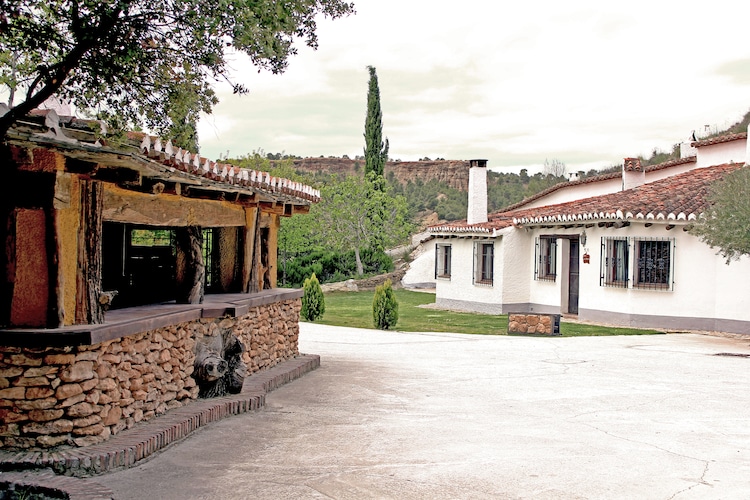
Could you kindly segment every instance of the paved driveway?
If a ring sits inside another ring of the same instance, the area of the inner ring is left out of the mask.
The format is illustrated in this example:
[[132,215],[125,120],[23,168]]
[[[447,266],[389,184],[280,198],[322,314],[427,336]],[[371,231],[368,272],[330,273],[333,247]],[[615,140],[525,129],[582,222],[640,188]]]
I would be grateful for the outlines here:
[[429,499],[533,498],[540,499],[617,498],[690,499],[750,497],[750,357],[750,337],[741,340],[695,335],[676,335],[568,338],[493,337],[450,334],[418,334],[349,329],[302,324],[300,351],[322,355],[322,367],[268,395],[266,409],[215,423],[139,467],[95,478],[122,498],[186,499],[190,498],[263,499],[304,498],[364,499],[368,498]]

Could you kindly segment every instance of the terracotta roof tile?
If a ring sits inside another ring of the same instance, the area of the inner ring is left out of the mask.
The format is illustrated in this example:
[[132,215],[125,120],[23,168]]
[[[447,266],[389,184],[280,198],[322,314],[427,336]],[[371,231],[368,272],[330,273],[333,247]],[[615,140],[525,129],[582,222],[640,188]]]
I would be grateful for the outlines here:
[[706,146],[739,140],[747,140],[747,132],[743,132],[741,133],[729,134],[721,136],[711,138],[699,141],[692,142],[691,145],[694,147],[699,147]]
[[[227,186],[234,186],[248,188],[271,194],[281,194],[314,203],[320,201],[320,191],[304,184],[285,179],[272,177],[269,173],[247,169],[224,163],[215,162],[186,150],[176,147],[169,141],[140,132],[127,132],[126,137],[130,145],[108,149],[112,152],[134,155],[142,159],[160,164],[171,171],[179,171],[190,176],[205,178]],[[72,124],[77,123],[79,127],[94,130],[101,126],[101,122],[90,120],[82,120],[66,116],[58,116],[54,110],[34,110],[23,125],[32,128],[31,136],[37,143],[51,145],[65,142],[68,150],[79,148],[102,148],[107,143],[92,135],[77,135],[73,138],[65,135],[67,130],[72,135]],[[55,134],[51,135],[47,132],[55,126]]]
[[736,169],[741,168],[742,164],[736,163],[696,169],[620,192],[558,204],[526,209],[506,210],[489,214],[488,222],[469,226],[465,221],[438,226],[430,227],[431,232],[453,232],[457,233],[478,232],[487,233],[513,225],[532,225],[546,223],[558,223],[601,220],[667,220],[684,221],[695,220],[706,209],[707,195],[711,185]]
[[[560,183],[552,186],[523,200],[502,209],[504,211],[514,210],[556,191],[572,186],[588,184],[605,181],[622,177],[622,173],[618,171],[586,178],[574,181]],[[687,163],[696,162],[696,156],[689,157],[666,161],[656,165],[645,166],[646,173],[660,170]]]

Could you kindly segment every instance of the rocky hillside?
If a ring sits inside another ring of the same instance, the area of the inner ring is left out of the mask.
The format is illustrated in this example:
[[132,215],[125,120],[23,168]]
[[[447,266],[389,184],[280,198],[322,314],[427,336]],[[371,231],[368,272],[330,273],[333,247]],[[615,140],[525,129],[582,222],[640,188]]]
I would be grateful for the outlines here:
[[[469,162],[460,160],[436,160],[432,161],[388,162],[385,167],[385,176],[390,179],[391,172],[400,183],[405,184],[409,181],[415,182],[419,178],[425,183],[433,179],[446,184],[461,191],[468,191]],[[354,160],[342,158],[306,158],[294,160],[294,170],[313,173],[318,172],[335,173],[341,175],[359,172],[364,169],[364,160]]]

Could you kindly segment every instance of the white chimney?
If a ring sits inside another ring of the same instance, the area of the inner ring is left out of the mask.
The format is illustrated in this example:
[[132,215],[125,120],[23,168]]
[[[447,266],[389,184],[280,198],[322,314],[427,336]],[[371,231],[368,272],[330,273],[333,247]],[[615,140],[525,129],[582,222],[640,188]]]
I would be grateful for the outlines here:
[[698,150],[693,144],[696,140],[693,136],[687,140],[680,143],[680,157],[681,159],[694,156],[697,156]]
[[470,161],[468,196],[467,224],[473,224],[488,222],[487,203],[487,159],[474,159]]
[[625,158],[624,160],[622,174],[623,190],[631,189],[646,183],[645,182],[645,167],[642,166],[639,158]]

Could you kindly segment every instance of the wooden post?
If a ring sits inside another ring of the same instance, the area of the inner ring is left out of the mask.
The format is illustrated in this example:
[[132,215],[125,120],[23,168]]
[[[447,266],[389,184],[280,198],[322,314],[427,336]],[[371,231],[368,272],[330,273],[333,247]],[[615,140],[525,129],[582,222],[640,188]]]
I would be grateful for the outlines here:
[[205,266],[202,250],[203,245],[202,228],[197,226],[178,227],[175,231],[178,259],[176,298],[176,302],[184,304],[197,304],[202,303],[204,298]]
[[242,280],[242,290],[246,293],[254,293],[260,291],[260,277],[259,273],[260,261],[260,222],[261,212],[259,207],[255,207],[251,209],[246,209],[246,216]]
[[[101,263],[102,255],[102,233],[103,187],[101,181],[82,180],[80,185],[81,197],[80,222],[78,236],[78,260],[76,286],[76,307],[75,320],[76,324],[100,324],[104,322],[104,312],[99,300],[102,290],[102,267]],[[58,274],[51,274],[50,287],[60,288],[61,284]],[[55,247],[50,249],[50,254],[54,250],[54,256],[49,257],[50,262],[59,258],[59,244],[55,236]],[[50,310],[54,309],[55,303],[50,300]],[[60,290],[57,294],[62,295]]]

